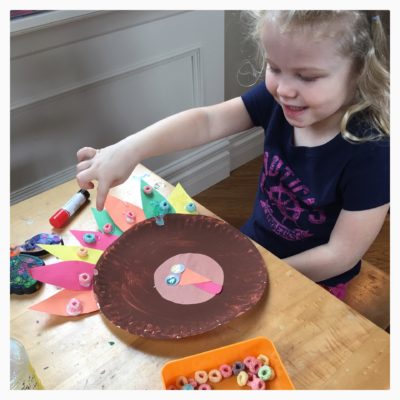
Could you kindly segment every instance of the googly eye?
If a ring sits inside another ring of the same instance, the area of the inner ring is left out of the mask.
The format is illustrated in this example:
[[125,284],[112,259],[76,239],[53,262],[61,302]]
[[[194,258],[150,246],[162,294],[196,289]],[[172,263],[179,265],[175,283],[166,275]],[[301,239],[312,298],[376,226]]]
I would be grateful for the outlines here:
[[178,274],[182,273],[185,269],[185,265],[183,264],[176,264],[172,266],[170,270],[173,274]]
[[179,275],[175,274],[169,274],[165,279],[166,284],[170,286],[174,286],[178,284],[180,280],[180,279]]

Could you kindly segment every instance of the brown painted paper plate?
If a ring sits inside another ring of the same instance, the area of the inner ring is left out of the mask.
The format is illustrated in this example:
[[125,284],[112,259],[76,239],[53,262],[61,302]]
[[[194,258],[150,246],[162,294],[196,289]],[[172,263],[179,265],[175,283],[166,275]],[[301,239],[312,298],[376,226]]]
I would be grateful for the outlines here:
[[[94,290],[100,309],[104,316],[116,326],[136,335],[158,339],[173,339],[197,335],[211,330],[241,315],[252,308],[261,298],[267,286],[267,273],[264,261],[253,243],[244,235],[234,227],[220,220],[202,215],[170,214],[164,217],[165,224],[161,226],[157,225],[154,218],[147,219],[136,224],[124,233],[107,248],[97,263],[94,280]],[[223,269],[223,283],[221,292],[198,304],[180,304],[164,299],[155,287],[155,271],[166,261],[177,254],[198,253],[212,258]]]

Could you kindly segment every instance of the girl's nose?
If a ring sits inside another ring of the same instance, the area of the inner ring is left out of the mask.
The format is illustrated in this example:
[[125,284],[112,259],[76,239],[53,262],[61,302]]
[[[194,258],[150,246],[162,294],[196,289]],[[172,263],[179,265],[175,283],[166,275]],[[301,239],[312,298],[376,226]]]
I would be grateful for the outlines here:
[[277,93],[280,97],[285,98],[292,98],[296,97],[297,93],[296,89],[295,88],[291,83],[286,80],[283,79],[279,81],[277,88]]

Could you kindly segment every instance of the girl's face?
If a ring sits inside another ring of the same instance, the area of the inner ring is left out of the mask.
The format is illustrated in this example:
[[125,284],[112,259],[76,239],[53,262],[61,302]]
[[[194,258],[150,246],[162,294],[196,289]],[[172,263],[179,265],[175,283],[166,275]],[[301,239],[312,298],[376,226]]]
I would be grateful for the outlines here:
[[320,131],[333,128],[339,131],[340,121],[344,113],[345,106],[349,104],[354,96],[356,80],[352,73],[352,60],[339,54],[336,43],[337,37],[323,37],[316,38],[309,29],[287,33],[281,33],[276,23],[265,22],[262,39],[267,54],[266,85],[268,90],[282,107],[285,116],[289,123],[295,127],[300,128],[310,127]]

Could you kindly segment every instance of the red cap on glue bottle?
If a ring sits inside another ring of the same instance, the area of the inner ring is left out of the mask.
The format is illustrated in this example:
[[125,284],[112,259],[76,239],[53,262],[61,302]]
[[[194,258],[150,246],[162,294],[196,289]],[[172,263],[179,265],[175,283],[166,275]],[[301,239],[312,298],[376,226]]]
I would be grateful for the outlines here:
[[71,216],[90,198],[90,194],[87,190],[81,189],[60,209],[54,214],[50,217],[49,221],[52,226],[56,228],[60,228],[66,225]]

